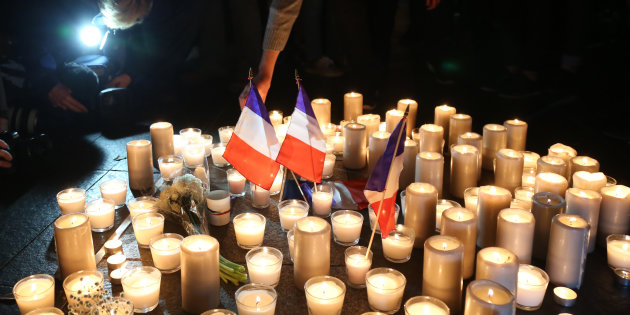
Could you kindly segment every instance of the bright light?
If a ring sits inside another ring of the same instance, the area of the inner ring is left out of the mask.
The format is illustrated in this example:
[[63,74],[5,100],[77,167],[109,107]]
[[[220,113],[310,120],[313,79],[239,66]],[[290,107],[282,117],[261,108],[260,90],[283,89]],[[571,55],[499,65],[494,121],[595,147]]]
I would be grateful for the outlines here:
[[83,28],[80,33],[80,37],[83,43],[88,46],[91,47],[98,45],[101,41],[101,32],[97,27],[92,25],[88,25]]

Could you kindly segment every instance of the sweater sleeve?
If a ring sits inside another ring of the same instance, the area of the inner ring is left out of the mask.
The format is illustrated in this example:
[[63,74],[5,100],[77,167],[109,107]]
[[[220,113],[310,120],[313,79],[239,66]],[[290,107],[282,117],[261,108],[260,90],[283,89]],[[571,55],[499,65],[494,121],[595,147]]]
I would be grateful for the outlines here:
[[268,50],[274,50],[281,51],[284,49],[294,23],[299,13],[302,4],[302,0],[274,0],[271,4],[263,42],[263,49]]

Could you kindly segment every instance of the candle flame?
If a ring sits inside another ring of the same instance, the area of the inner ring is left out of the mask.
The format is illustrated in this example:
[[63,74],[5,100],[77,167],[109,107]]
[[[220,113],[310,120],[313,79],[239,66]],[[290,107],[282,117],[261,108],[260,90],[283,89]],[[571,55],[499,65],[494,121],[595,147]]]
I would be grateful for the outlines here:
[[313,221],[309,221],[309,225],[311,232],[314,231],[314,226]]
[[442,245],[442,249],[445,250],[446,250],[447,246],[446,242],[443,242]]
[[75,216],[73,217],[72,218],[70,224],[73,225],[75,224],[76,220],[77,217]]
[[571,217],[569,220],[571,224],[575,223],[576,219],[575,217]]
[[322,285],[322,295],[325,296],[326,292],[326,282],[323,282]]
[[489,289],[488,293],[488,297],[489,299],[493,297],[494,293],[493,289]]
[[626,243],[622,245],[622,249],[625,251],[627,251],[629,249],[629,245],[630,244]]
[[514,214],[513,217],[514,222],[519,222],[519,216],[516,214]]
[[462,213],[460,212],[458,212],[458,220],[461,221],[462,219]]
[[260,309],[259,303],[260,304],[261,302],[261,300],[260,296],[256,296],[256,305],[258,312]]

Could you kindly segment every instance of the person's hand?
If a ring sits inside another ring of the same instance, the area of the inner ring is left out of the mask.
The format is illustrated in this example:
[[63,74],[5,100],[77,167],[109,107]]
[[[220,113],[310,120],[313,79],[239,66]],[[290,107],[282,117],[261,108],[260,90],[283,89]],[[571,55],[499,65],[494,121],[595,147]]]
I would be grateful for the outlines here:
[[129,86],[132,80],[130,76],[127,74],[122,74],[112,79],[106,86],[106,88],[125,88]]
[[[271,83],[271,78],[266,78],[257,76],[252,80],[256,85],[256,87],[260,95],[263,102],[265,102]],[[250,87],[248,82],[239,96],[239,103],[242,110],[246,103],[249,92]]]
[[0,168],[9,168],[13,165],[12,164],[11,162],[13,158],[9,152],[4,149],[9,149],[7,143],[2,140],[0,140]]
[[428,10],[432,10],[436,8],[439,4],[440,2],[440,0],[426,0],[427,11]]
[[60,108],[64,110],[68,110],[79,113],[84,113],[88,112],[87,108],[73,97],[71,95],[72,91],[67,87],[61,83],[57,83],[48,93],[48,98],[54,108],[55,107]]

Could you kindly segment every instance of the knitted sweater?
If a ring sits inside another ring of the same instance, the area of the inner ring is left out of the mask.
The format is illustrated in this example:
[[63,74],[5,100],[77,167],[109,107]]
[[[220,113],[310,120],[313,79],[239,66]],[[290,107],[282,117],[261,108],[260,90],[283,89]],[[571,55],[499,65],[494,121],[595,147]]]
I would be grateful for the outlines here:
[[275,50],[280,51],[284,49],[294,23],[299,13],[302,4],[302,0],[273,0],[271,4],[263,42],[263,49],[268,50]]

